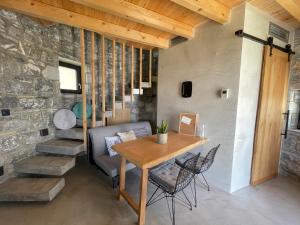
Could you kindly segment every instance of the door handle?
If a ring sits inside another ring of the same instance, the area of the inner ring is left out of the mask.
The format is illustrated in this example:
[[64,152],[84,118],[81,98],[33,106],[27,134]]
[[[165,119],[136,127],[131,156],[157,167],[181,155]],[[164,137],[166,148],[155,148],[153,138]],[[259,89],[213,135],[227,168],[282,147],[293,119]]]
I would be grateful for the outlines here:
[[288,126],[289,120],[290,110],[286,110],[288,111],[286,113],[282,113],[284,114],[286,118],[285,125],[284,133],[281,133],[281,135],[283,135],[285,139],[287,138]]

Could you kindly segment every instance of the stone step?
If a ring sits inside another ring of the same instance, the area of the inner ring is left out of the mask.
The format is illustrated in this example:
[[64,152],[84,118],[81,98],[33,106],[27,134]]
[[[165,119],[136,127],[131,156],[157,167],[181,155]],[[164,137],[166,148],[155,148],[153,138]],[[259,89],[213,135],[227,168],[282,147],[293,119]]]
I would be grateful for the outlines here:
[[36,146],[36,151],[41,153],[45,153],[63,155],[74,156],[78,154],[83,151],[84,151],[84,146],[83,142],[79,141],[69,140],[55,139],[53,139],[46,142],[41,143]]
[[57,138],[65,139],[76,140],[83,140],[83,129],[81,128],[71,128],[73,129],[61,130],[56,130],[55,134]]
[[65,182],[64,178],[16,178],[9,180],[0,185],[0,201],[50,201],[54,199],[63,188],[65,186]]
[[27,159],[25,159],[15,164],[15,171],[18,173],[34,174],[45,175],[61,176],[71,169],[75,166],[75,158],[64,156],[57,156],[41,155],[37,155],[39,156],[34,156]]

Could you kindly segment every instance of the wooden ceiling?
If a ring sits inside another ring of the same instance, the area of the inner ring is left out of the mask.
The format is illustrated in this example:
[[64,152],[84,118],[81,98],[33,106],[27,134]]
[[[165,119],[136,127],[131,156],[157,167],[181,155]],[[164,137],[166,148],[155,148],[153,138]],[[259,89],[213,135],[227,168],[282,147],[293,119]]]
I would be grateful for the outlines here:
[[[250,3],[251,4],[256,7],[268,13],[272,16],[284,22],[285,22],[293,27],[298,28],[300,27],[300,1],[298,0],[251,0]],[[298,8],[298,12],[294,17],[291,13],[290,9],[286,9],[280,4],[284,3],[288,3],[289,2],[293,2],[295,3],[294,12],[297,11],[297,7]],[[296,15],[298,15],[298,19],[297,20]],[[298,6],[295,5],[299,4],[298,5]]]
[[168,48],[171,39],[175,37],[180,36],[190,39],[194,37],[194,28],[200,24],[208,20],[213,20],[222,24],[226,23],[230,18],[230,10],[234,7],[246,1],[258,8],[285,22],[295,27],[300,27],[300,4],[298,0],[12,0],[0,0],[0,7],[11,9],[30,16],[53,22],[66,24],[96,32],[119,41],[125,41],[138,44],[144,46],[164,48]]

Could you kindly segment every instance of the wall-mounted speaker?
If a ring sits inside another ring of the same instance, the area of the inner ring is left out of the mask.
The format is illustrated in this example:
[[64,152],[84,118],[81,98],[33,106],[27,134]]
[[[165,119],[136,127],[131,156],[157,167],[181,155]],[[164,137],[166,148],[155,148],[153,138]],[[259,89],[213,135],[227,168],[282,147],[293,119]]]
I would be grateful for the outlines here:
[[192,81],[186,81],[182,83],[181,93],[183,98],[188,98],[192,96]]

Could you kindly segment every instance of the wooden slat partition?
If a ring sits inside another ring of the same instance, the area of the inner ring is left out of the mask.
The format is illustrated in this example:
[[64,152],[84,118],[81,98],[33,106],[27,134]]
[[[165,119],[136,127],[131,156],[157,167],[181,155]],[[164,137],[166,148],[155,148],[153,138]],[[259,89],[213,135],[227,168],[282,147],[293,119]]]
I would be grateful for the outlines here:
[[112,114],[114,118],[115,116],[115,96],[116,92],[115,94],[116,88],[115,90],[116,76],[116,67],[115,69],[116,65],[116,42],[117,41],[113,40],[112,55],[113,58],[111,59],[113,60],[112,65]]
[[131,49],[132,54],[131,55],[131,104],[133,101],[133,97],[134,81],[134,46],[132,46]]
[[83,123],[83,134],[84,146],[85,152],[87,149],[87,138],[86,133],[87,135],[87,130],[86,105],[86,89],[85,68],[85,46],[84,39],[85,41],[84,35],[84,31],[85,30],[81,29],[80,34],[81,54],[81,75],[82,91],[83,115],[83,119],[82,117]]
[[125,55],[126,47],[124,42],[122,45],[122,109],[125,109],[126,105],[125,100],[125,78],[126,68],[125,59]]
[[96,105],[95,82],[95,61],[94,57],[95,41],[95,33],[93,32],[90,34],[92,35],[91,38],[91,73],[92,77],[91,81],[92,89],[92,127],[94,128],[96,125]]
[[149,86],[151,89],[152,85],[152,49],[150,49],[149,52]]
[[143,72],[142,68],[143,70],[142,65],[143,67],[142,58],[142,53],[143,49],[141,48],[140,47],[139,56],[139,94],[141,94],[142,90],[142,83],[143,73],[141,72]]
[[106,107],[105,103],[106,93],[106,87],[105,89],[106,83],[106,65],[105,48],[105,38],[102,34],[101,40],[102,56],[102,123],[104,127],[106,123],[105,109]]

